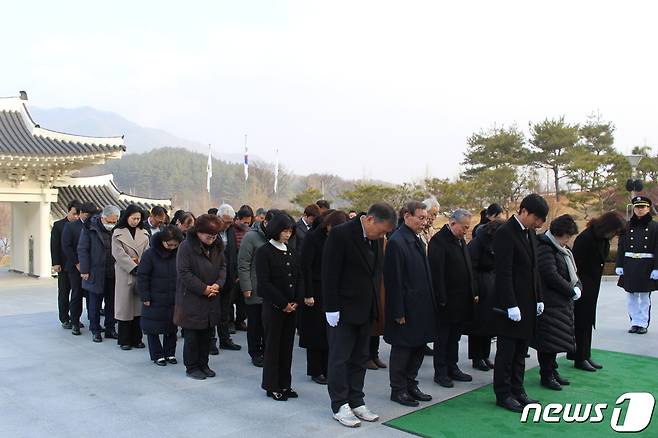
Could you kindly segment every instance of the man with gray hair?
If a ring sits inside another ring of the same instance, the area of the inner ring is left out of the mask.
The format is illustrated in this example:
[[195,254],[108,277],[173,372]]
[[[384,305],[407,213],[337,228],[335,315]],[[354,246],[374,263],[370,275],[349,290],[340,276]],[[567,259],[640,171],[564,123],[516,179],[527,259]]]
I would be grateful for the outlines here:
[[328,359],[328,387],[334,419],[348,427],[360,426],[361,421],[376,421],[380,418],[365,406],[363,388],[369,352],[369,342],[372,323],[379,318],[378,311],[379,294],[383,268],[383,239],[395,226],[397,217],[393,208],[388,203],[373,204],[368,211],[345,223],[332,228],[327,237],[323,253],[321,273],[324,308],[329,326],[327,330],[329,348]]
[[114,312],[115,278],[115,261],[111,251],[111,243],[112,231],[119,219],[120,209],[113,205],[107,205],[99,215],[92,216],[85,224],[81,233],[77,248],[83,289],[89,292],[88,313],[93,342],[102,342],[100,319],[100,312],[103,301],[105,302],[105,338],[116,339]]
[[451,215],[448,223],[431,238],[428,253],[435,297],[438,307],[437,337],[434,346],[434,356],[435,382],[444,387],[454,387],[453,380],[466,382],[472,380],[471,376],[462,372],[458,367],[458,347],[464,324],[474,318],[474,306],[478,301],[470,257],[464,238],[470,226],[472,214],[465,209],[457,209]]

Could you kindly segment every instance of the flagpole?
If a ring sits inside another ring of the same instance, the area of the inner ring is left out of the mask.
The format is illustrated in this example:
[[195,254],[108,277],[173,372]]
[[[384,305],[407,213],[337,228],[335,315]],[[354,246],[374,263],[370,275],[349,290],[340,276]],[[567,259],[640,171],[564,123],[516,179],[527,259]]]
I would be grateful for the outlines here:
[[207,165],[207,197],[206,195],[207,201],[206,210],[210,208],[211,198],[210,190],[210,186],[212,175],[212,161],[211,144],[209,144],[209,149]]
[[275,159],[274,180],[274,185],[273,190],[275,195],[277,192],[278,184],[279,164],[279,152],[278,148],[275,148]]

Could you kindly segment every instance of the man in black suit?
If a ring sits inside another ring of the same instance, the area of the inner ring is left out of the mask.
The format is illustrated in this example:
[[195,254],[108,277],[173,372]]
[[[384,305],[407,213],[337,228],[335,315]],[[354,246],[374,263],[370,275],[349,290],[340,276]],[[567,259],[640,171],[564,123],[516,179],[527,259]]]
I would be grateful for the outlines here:
[[321,274],[324,308],[329,326],[328,331],[329,356],[328,361],[328,389],[334,418],[347,427],[360,426],[360,420],[375,421],[380,418],[365,406],[363,388],[369,351],[369,341],[372,322],[378,318],[378,297],[381,284],[383,263],[383,237],[392,231],[396,223],[396,212],[387,204],[382,203],[371,206],[367,214],[361,214],[352,220],[332,228],[327,238],[324,250]]
[[294,236],[294,246],[296,253],[298,257],[301,252],[302,244],[307,232],[310,231],[313,224],[316,218],[320,216],[320,210],[316,204],[309,204],[305,209],[303,215],[296,224],[296,228]]
[[80,318],[82,314],[82,304],[84,293],[80,272],[80,268],[77,249],[80,236],[85,221],[90,217],[97,212],[97,206],[92,202],[86,202],[81,205],[79,216],[79,220],[67,222],[63,228],[61,242],[62,247],[65,257],[65,268],[68,273],[71,289],[71,297],[69,306],[71,326],[73,335],[81,335],[80,328],[81,327]]
[[166,210],[160,206],[154,206],[151,210],[150,214],[147,219],[143,223],[143,229],[151,236],[159,231],[160,231],[166,220],[167,216]]
[[67,204],[67,215],[63,218],[54,222],[52,227],[50,244],[52,267],[53,272],[58,273],[58,301],[59,319],[63,328],[71,330],[72,326],[69,315],[69,295],[71,290],[71,286],[68,273],[66,269],[65,256],[62,246],[62,233],[64,228],[67,223],[76,221],[78,220],[81,207],[81,202],[77,200],[73,200]]
[[536,320],[543,312],[544,306],[542,299],[537,263],[535,229],[542,228],[549,210],[547,202],[538,194],[532,194],[525,197],[520,204],[519,212],[498,228],[494,235],[495,271],[496,316],[494,321],[498,335],[494,371],[494,389],[497,405],[515,412],[522,412],[525,405],[538,402],[527,397],[524,387],[525,360],[529,341],[535,332]]

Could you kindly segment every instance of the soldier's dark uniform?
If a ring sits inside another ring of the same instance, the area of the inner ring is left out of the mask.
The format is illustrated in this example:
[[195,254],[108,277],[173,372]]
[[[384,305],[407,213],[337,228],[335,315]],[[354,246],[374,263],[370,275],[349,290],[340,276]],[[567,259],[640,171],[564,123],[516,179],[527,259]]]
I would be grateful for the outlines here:
[[[629,223],[629,228],[619,240],[618,249],[616,260],[617,274],[620,275],[618,286],[622,287],[627,293],[627,300],[629,316],[631,320],[631,326],[630,333],[645,334],[650,321],[651,291],[658,289],[658,224],[652,220],[652,216],[649,211],[646,215],[639,217],[634,213]],[[652,203],[649,198],[642,196],[635,196],[632,201],[634,208],[642,206],[651,208]]]

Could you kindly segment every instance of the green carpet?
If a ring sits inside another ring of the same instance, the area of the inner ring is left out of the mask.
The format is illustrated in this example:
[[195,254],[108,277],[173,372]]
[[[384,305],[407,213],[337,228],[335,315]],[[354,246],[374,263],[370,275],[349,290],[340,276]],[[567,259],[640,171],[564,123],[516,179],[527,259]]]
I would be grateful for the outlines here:
[[[617,398],[626,392],[648,392],[658,399],[658,359],[654,358],[599,350],[594,350],[592,356],[595,360],[604,365],[604,369],[593,373],[575,369],[564,357],[558,361],[560,374],[571,381],[571,385],[564,387],[562,391],[553,391],[540,386],[538,368],[526,371],[525,380],[526,391],[533,398],[539,399],[544,407],[547,403],[607,403],[608,407],[603,411],[604,419],[598,423],[567,423],[562,420],[558,423],[532,422],[532,412],[526,424],[520,422],[521,414],[510,412],[496,406],[492,385],[487,385],[475,390],[386,422],[387,426],[421,436],[449,438],[480,437],[509,437],[514,436],[533,437],[588,437],[627,436],[658,437],[658,406],[654,409],[652,423],[641,433],[621,433],[613,431],[610,425]],[[622,406],[622,422],[629,402],[625,402]]]

